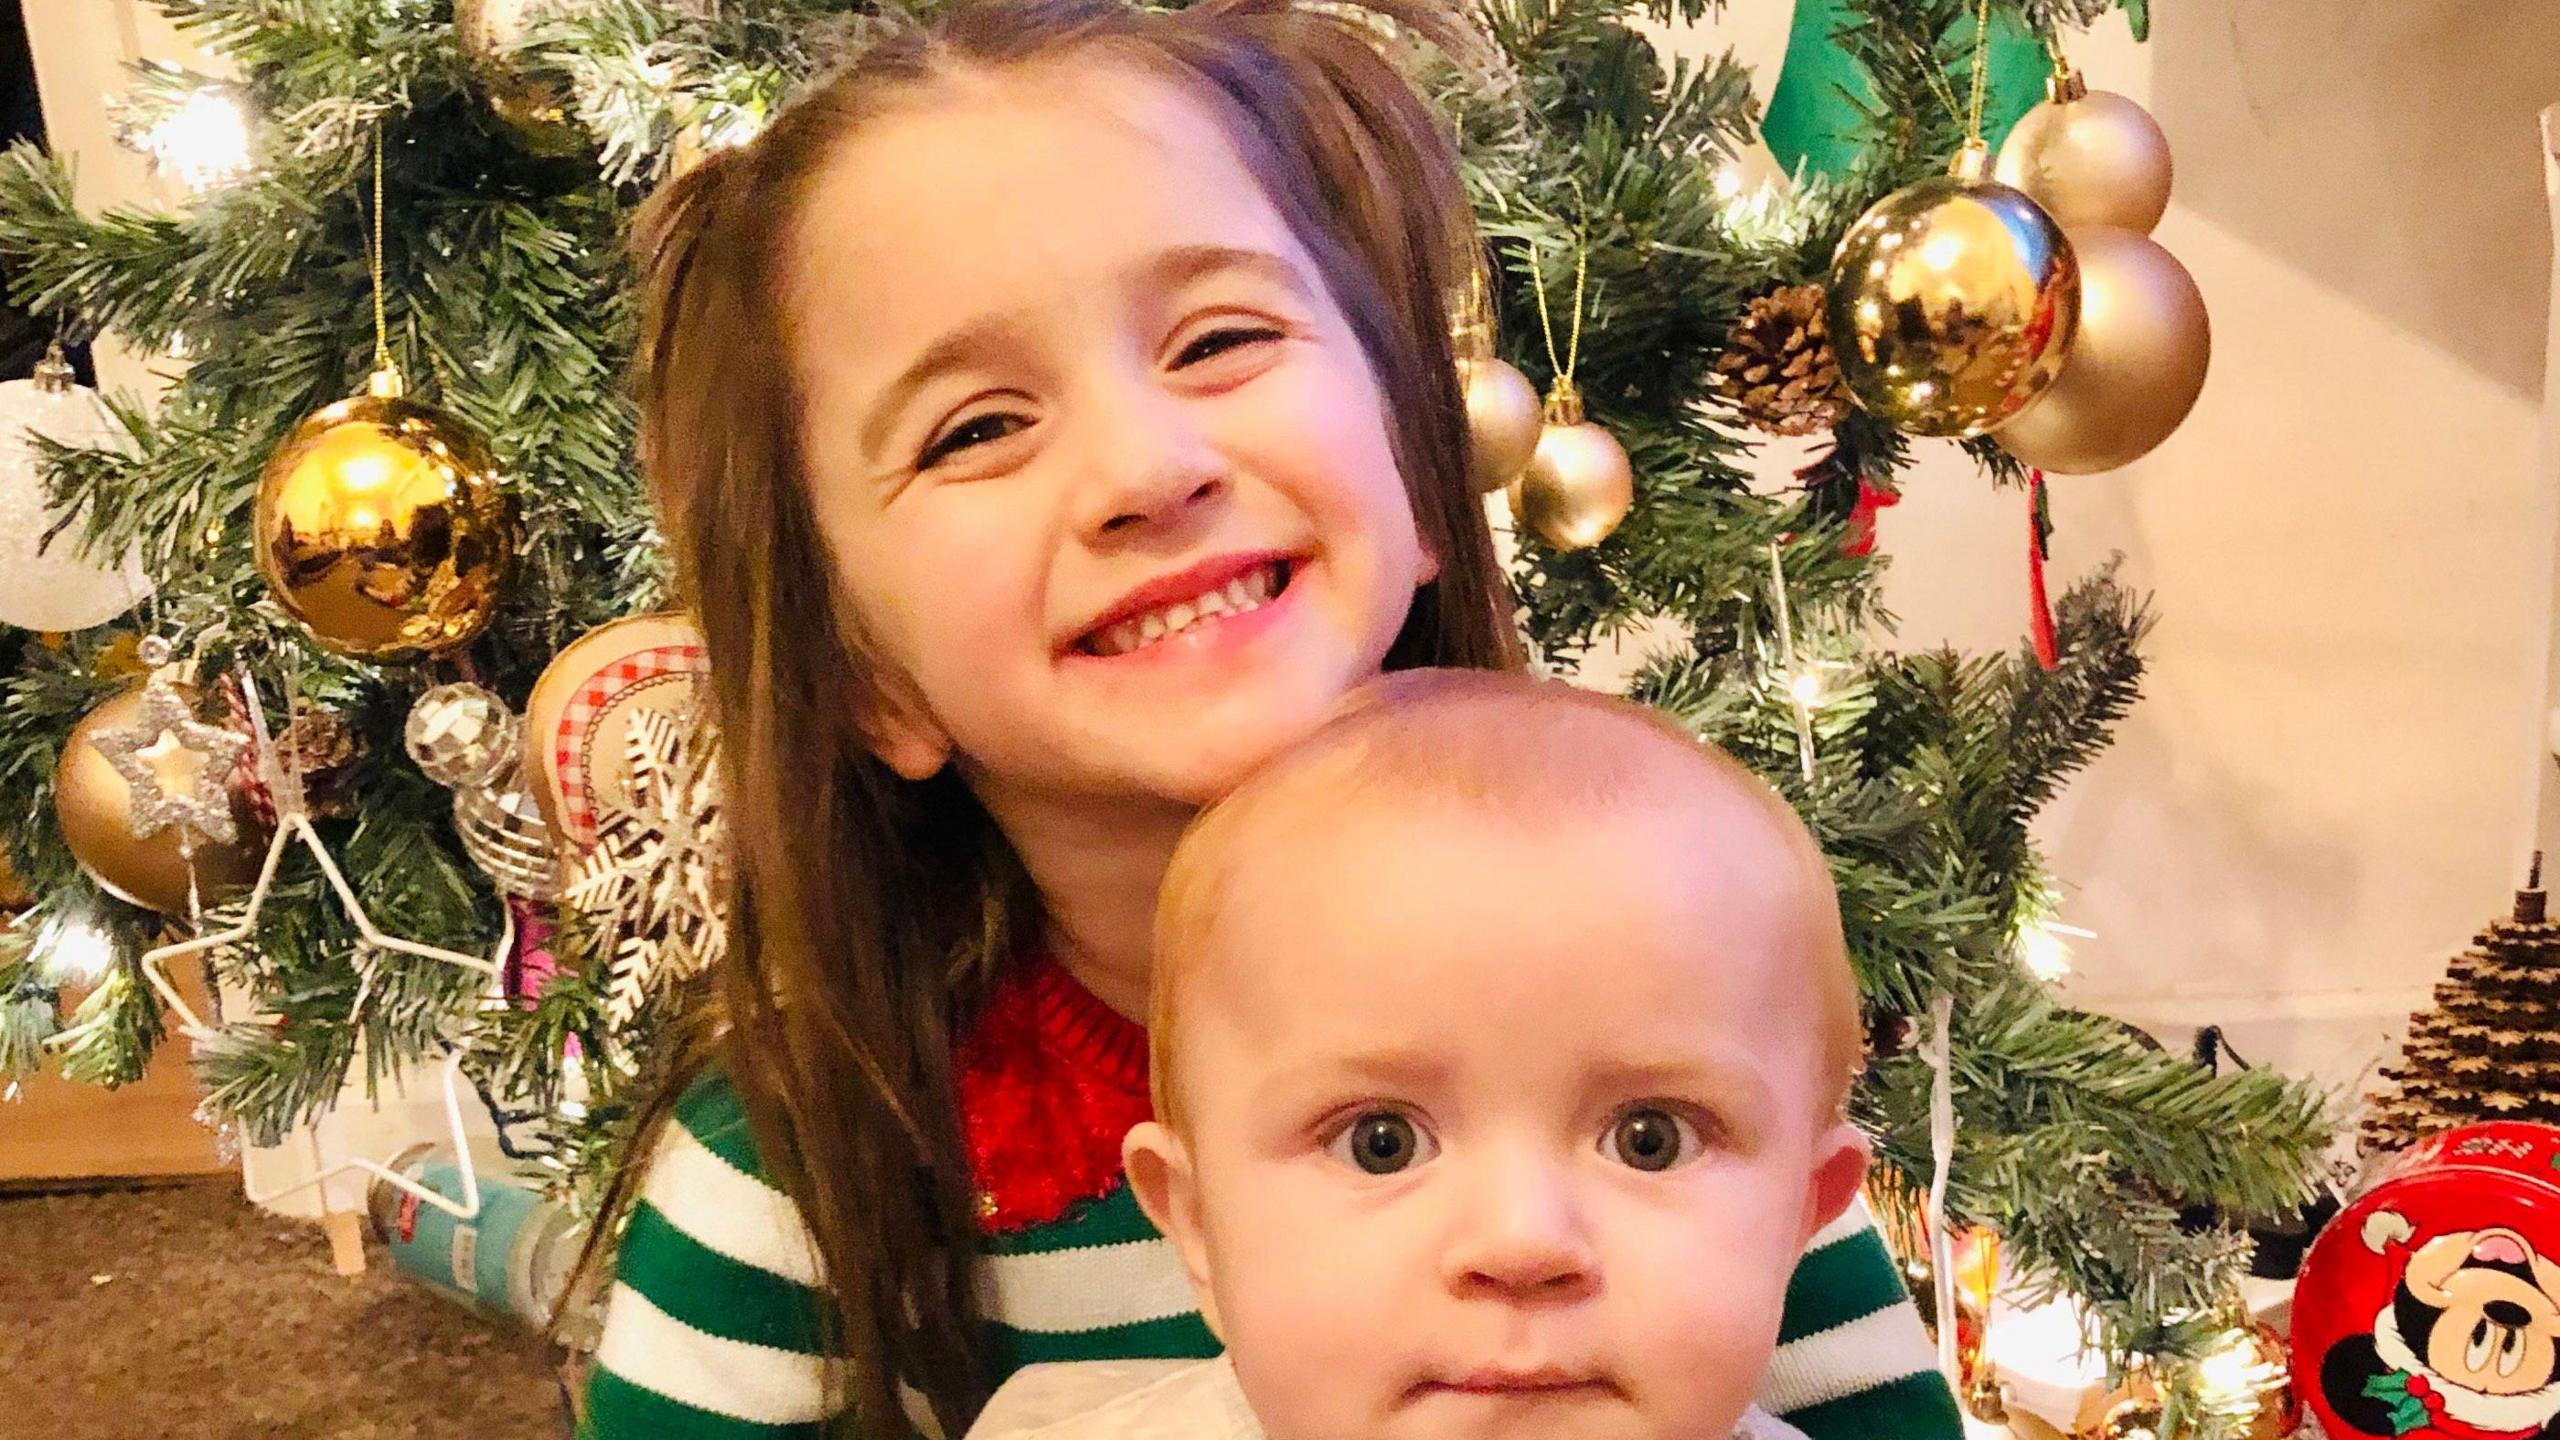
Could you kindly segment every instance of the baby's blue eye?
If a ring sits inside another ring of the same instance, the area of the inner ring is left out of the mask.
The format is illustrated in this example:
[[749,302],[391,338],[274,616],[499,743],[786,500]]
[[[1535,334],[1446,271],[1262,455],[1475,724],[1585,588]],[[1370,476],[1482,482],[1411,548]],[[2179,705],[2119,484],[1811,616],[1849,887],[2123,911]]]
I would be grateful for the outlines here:
[[1634,1169],[1651,1172],[1667,1170],[1704,1148],[1689,1121],[1658,1107],[1640,1107],[1621,1113],[1606,1143],[1615,1156]]
[[1356,1164],[1367,1173],[1380,1175],[1399,1173],[1435,1153],[1426,1134],[1407,1117],[1394,1111],[1372,1111],[1360,1115],[1336,1135],[1327,1152]]

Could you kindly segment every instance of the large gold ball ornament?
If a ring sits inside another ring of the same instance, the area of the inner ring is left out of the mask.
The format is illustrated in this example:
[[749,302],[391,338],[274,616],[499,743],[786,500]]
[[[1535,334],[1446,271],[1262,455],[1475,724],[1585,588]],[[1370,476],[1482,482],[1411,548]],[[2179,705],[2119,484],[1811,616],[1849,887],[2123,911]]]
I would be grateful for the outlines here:
[[333,404],[302,421],[273,455],[261,476],[254,512],[259,569],[285,608],[329,650],[371,661],[405,661],[448,653],[475,639],[494,617],[521,544],[517,515],[486,442],[472,427],[444,410],[377,392]]
[[[56,768],[54,804],[64,841],[84,871],[106,891],[128,902],[166,914],[186,914],[189,892],[189,863],[181,842],[187,827],[169,823],[146,839],[135,837],[132,787],[93,742],[96,737],[140,724],[144,690],[139,686],[106,701],[81,719],[65,742]],[[267,838],[246,798],[234,794],[229,802],[237,838],[228,845],[192,834],[194,875],[198,897],[208,903],[255,881]],[[189,792],[197,781],[197,761],[176,748],[139,756],[165,789]],[[180,693],[192,701],[192,692],[181,686]]]
[[2209,320],[2201,293],[2183,265],[2149,237],[2122,228],[2090,227],[2069,232],[2081,271],[2081,321],[2061,375],[2047,391],[1996,435],[2001,446],[2024,463],[2053,473],[2082,474],[2119,468],[2153,449],[2180,425],[2198,398],[2208,372],[2211,344]]
[[1537,451],[1543,426],[1542,406],[1534,386],[1516,368],[1498,358],[1460,358],[1458,365],[1472,445],[1474,476],[1481,493],[1503,489],[1520,476]]
[[2029,195],[2069,232],[2091,225],[2106,225],[2148,234],[2165,212],[2174,176],[2169,144],[2153,117],[2139,104],[2114,92],[2088,90],[2078,74],[2065,71],[2050,80],[2047,100],[2027,112],[2006,137],[1993,170],[1994,178]]
[[1899,429],[1924,436],[1965,437],[1992,431],[2020,414],[2059,374],[2078,320],[2080,277],[2064,232],[2036,203],[2015,189],[1987,178],[1982,152],[1969,148],[1954,174],[1920,181],[1879,200],[1841,238],[1829,276],[1827,324],[1843,377],[1859,406]]
[[1632,465],[1622,445],[1604,429],[1584,418],[1578,395],[1566,380],[1550,399],[1534,454],[1520,478],[1513,496],[1515,516],[1541,539],[1559,550],[1578,550],[1597,545],[1614,531],[1632,507],[1634,488]]
[[522,44],[535,8],[557,8],[559,0],[455,0],[453,13],[456,36],[475,80],[492,112],[529,152],[556,158],[581,153],[590,147],[588,135],[569,112],[565,99],[549,84],[524,74],[509,55]]

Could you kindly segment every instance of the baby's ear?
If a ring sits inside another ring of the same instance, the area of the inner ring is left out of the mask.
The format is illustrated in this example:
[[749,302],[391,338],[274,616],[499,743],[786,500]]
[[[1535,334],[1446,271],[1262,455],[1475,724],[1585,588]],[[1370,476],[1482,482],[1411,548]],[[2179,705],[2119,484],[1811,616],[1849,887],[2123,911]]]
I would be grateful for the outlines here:
[[1805,1217],[1797,1248],[1808,1244],[1816,1234],[1841,1216],[1858,1197],[1870,1162],[1870,1146],[1864,1134],[1844,1120],[1835,1124],[1819,1137],[1811,1152],[1812,1168],[1808,1183]]
[[1224,1343],[1211,1276],[1206,1238],[1201,1219],[1199,1189],[1189,1150],[1180,1137],[1161,1123],[1150,1120],[1133,1126],[1122,1141],[1124,1167],[1135,1198],[1151,1222],[1172,1242],[1182,1260],[1208,1329]]

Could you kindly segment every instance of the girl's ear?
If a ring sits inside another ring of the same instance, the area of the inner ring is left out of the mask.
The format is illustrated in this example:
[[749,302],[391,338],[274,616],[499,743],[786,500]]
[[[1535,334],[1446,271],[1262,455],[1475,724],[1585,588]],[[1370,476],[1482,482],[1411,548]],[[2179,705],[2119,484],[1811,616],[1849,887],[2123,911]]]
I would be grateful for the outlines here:
[[940,772],[948,762],[953,748],[948,736],[920,705],[885,693],[876,697],[871,713],[861,718],[860,727],[865,740],[874,755],[901,777],[912,782],[925,780]]
[[1168,1237],[1181,1257],[1207,1328],[1223,1342],[1225,1338],[1217,1310],[1200,1210],[1197,1180],[1186,1144],[1166,1126],[1151,1120],[1134,1125],[1123,1140],[1124,1167],[1134,1196],[1151,1222]]
[[1815,1235],[1838,1218],[1857,1200],[1870,1163],[1870,1146],[1864,1134],[1846,1121],[1835,1124],[1819,1137],[1811,1153],[1812,1168],[1807,1187],[1805,1216],[1797,1248],[1809,1244]]

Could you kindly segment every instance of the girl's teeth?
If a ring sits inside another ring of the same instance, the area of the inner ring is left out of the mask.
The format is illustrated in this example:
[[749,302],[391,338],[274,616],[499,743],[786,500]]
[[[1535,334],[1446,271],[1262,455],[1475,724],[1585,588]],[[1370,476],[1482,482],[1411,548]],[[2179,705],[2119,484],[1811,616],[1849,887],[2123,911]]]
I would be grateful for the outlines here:
[[1098,636],[1093,645],[1094,652],[1107,658],[1125,654],[1187,629],[1204,618],[1244,614],[1270,601],[1273,587],[1273,568],[1266,566],[1232,580],[1222,588],[1131,621],[1117,623]]

